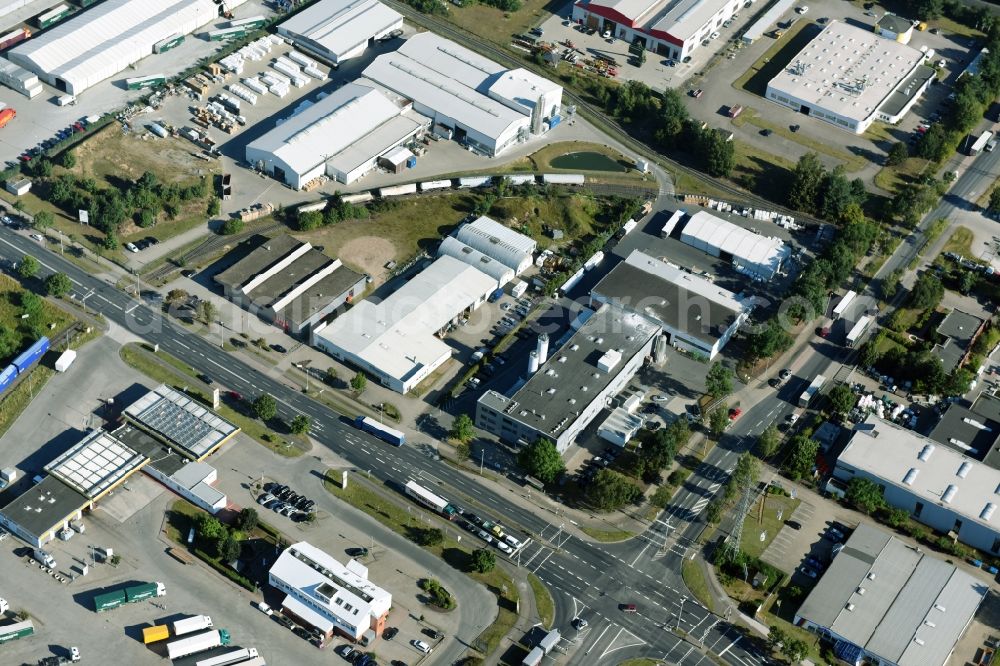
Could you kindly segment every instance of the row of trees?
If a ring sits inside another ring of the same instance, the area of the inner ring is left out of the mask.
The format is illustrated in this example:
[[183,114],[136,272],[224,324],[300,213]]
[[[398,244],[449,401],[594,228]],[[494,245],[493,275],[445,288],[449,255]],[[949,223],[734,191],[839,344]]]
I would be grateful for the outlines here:
[[840,165],[829,171],[823,166],[815,152],[809,152],[800,158],[793,172],[787,195],[787,202],[790,207],[817,215],[823,218],[840,223],[856,218],[858,212],[867,199],[868,194],[861,179],[848,180],[844,167]]
[[295,222],[298,229],[302,231],[308,231],[338,223],[342,221],[354,219],[367,219],[370,215],[369,209],[364,206],[345,202],[339,193],[335,193],[328,201],[326,208],[322,211],[310,211],[297,214]]

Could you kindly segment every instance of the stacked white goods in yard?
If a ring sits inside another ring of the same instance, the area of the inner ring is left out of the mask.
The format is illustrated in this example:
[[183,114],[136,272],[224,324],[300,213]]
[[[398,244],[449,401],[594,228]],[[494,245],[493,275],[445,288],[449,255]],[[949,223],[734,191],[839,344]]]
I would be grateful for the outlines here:
[[267,94],[268,90],[266,86],[262,84],[257,77],[243,78],[241,83],[247,88],[261,95]]
[[231,93],[253,105],[257,104],[258,98],[257,94],[242,85],[233,83],[235,84],[229,84],[228,89]]

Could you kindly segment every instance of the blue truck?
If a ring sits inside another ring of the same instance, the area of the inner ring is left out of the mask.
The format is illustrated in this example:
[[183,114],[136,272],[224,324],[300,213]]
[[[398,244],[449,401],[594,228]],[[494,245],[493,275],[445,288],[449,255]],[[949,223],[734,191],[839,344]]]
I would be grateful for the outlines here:
[[395,446],[402,446],[405,442],[405,437],[404,433],[380,423],[366,416],[358,415],[354,421],[354,426],[359,429],[364,431]]
[[504,294],[503,288],[499,288],[492,292],[488,298],[488,302],[495,302],[501,298]]

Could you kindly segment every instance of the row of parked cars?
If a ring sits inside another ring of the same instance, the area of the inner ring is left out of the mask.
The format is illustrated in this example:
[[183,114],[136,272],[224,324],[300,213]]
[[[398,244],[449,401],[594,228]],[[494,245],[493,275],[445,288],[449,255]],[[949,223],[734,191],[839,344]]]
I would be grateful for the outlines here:
[[489,545],[493,546],[505,554],[510,555],[523,546],[524,542],[506,532],[503,526],[497,522],[482,518],[470,511],[462,511],[461,514],[464,520],[463,527],[469,532],[474,534],[484,541]]
[[157,239],[151,236],[149,236],[134,242],[130,242],[125,244],[126,249],[133,253],[137,253],[159,243]]
[[304,495],[297,494],[290,487],[274,482],[269,482],[264,485],[264,492],[257,499],[257,503],[297,522],[304,521],[315,505],[315,502]]
[[[85,118],[66,128],[57,131],[54,137],[45,140],[34,147],[26,150],[17,158],[21,162],[28,162],[34,158],[43,154],[44,152],[57,146],[71,137],[76,133],[85,131],[89,123]],[[8,162],[8,166],[15,166],[14,162]]]
[[524,296],[512,303],[503,303],[500,307],[505,313],[497,323],[496,323],[491,331],[497,335],[504,335],[514,328],[523,319],[527,316],[533,304],[533,298]]
[[580,487],[585,486],[592,482],[598,471],[606,468],[615,460],[622,450],[621,448],[608,447],[604,451],[602,455],[593,457],[587,460],[577,475],[577,482]]

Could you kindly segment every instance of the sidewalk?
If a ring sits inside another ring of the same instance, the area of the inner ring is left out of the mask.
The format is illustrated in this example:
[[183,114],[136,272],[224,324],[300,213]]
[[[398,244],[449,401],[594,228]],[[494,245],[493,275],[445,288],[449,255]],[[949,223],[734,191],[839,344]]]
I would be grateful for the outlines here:
[[517,621],[504,637],[496,650],[483,661],[483,666],[498,666],[511,643],[517,643],[521,637],[527,635],[535,626],[540,624],[541,620],[538,615],[533,592],[531,587],[527,580],[527,570],[501,565],[512,576],[518,591],[519,604],[518,608],[519,612]]

